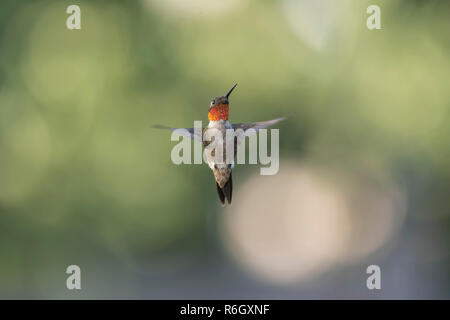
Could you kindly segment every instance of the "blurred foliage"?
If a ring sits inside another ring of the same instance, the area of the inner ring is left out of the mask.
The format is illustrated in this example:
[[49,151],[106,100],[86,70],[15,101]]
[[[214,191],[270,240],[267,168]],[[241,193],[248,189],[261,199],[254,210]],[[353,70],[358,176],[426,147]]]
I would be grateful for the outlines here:
[[[224,93],[235,82],[239,83],[231,101],[231,122],[264,120],[285,115],[289,120],[281,125],[281,157],[327,162],[360,171],[387,172],[408,190],[409,215],[450,227],[448,196],[450,176],[450,107],[449,77],[450,71],[450,43],[448,39],[450,3],[443,1],[376,1],[382,8],[382,31],[369,31],[365,26],[365,8],[374,1],[343,1],[342,8],[331,11],[328,25],[316,11],[292,10],[294,1],[239,1],[222,10],[193,14],[177,7],[181,1],[76,1],[82,11],[82,30],[66,29],[66,8],[72,1],[26,1],[2,0],[0,8],[0,296],[52,297],[63,294],[64,268],[75,260],[92,264],[101,260],[125,265],[134,270],[142,270],[141,262],[174,252],[209,253],[208,218],[220,213],[212,176],[205,166],[174,166],[170,160],[171,141],[168,133],[150,128],[155,123],[190,127],[195,119],[207,121],[207,107],[211,98]],[[235,181],[238,185],[256,167],[238,167]],[[326,26],[316,32],[313,24],[298,31],[296,22],[307,20]],[[321,37],[320,47],[305,40]],[[60,278],[49,280],[55,272]]]

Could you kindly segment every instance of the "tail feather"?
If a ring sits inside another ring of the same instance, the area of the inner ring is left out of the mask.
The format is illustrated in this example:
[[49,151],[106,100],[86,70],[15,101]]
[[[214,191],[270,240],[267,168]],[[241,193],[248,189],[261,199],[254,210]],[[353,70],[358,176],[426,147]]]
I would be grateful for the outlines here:
[[232,176],[230,172],[229,180],[226,183],[222,189],[223,193],[224,193],[226,198],[228,202],[228,204],[231,204],[232,200]]
[[222,205],[225,205],[225,195],[222,189],[222,187],[221,189],[219,185],[216,181],[216,187],[219,198]]
[[223,188],[222,189],[216,181],[216,187],[219,198],[222,205],[225,205],[225,199],[227,200],[228,204],[231,204],[232,200],[232,177],[230,172],[229,180],[225,183],[225,184]]

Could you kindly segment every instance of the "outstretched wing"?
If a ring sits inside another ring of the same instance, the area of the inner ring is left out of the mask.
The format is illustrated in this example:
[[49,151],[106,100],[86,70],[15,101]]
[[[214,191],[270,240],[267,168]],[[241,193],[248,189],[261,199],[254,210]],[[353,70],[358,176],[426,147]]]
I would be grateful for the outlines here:
[[[259,122],[245,123],[241,123],[233,124],[232,126],[234,130],[241,129],[243,130],[246,136],[256,132],[260,129],[263,129],[273,125],[285,119],[286,118],[276,118],[278,119],[274,119],[266,121]],[[247,131],[250,129],[254,129],[254,132],[253,130]]]
[[[263,129],[273,125],[285,119],[286,118],[279,118],[260,122],[245,123],[241,123],[233,124],[232,127],[235,130],[242,129],[245,136],[250,136],[256,133],[259,129]],[[153,125],[154,128],[171,130],[172,132],[175,131],[179,134],[185,136],[189,137],[195,140],[203,143],[204,147],[208,146],[211,141],[203,141],[203,132],[208,128],[204,128],[198,133],[192,128],[173,128],[161,125]],[[235,156],[237,153],[237,147],[243,139],[238,139],[235,136],[234,141],[234,146]]]
[[165,129],[169,130],[173,132],[176,131],[178,134],[189,137],[195,140],[202,142],[202,138],[203,128],[198,135],[193,128],[173,128],[161,125],[155,125],[152,127],[160,129]]
[[278,119],[274,119],[266,121],[249,123],[241,123],[233,124],[232,126],[234,130],[242,129],[244,131],[244,135],[239,136],[239,138],[235,137],[234,144],[234,154],[236,158],[237,152],[237,148],[245,138],[247,136],[251,136],[255,134],[260,129],[264,129],[277,123],[283,120],[285,120],[285,118],[276,118]]

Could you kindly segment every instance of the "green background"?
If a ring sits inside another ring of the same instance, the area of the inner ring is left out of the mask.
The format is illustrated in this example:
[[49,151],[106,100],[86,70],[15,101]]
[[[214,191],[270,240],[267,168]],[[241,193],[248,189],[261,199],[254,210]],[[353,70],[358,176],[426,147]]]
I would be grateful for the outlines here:
[[[449,298],[450,158],[450,75],[450,3],[445,1],[309,1],[305,0],[185,1],[23,1],[1,0],[0,5],[0,298]],[[261,176],[256,165],[238,166],[234,172],[234,202],[230,208],[220,208],[211,172],[206,165],[174,165],[170,160],[170,133],[152,128],[153,124],[192,128],[194,119],[206,121],[210,99],[224,93],[237,81],[238,86],[231,97],[230,122],[260,121],[283,116],[289,118],[280,124],[280,176]],[[297,183],[296,171],[325,179],[332,187],[326,195],[312,182],[299,174],[299,195],[311,194],[296,203],[295,196],[286,197],[284,186]],[[349,184],[347,196],[358,202],[357,208],[347,209],[344,221],[334,211],[336,202],[323,200],[329,195],[333,198]],[[351,226],[352,241],[341,242],[347,251],[361,245],[361,253],[330,258],[329,244],[349,235],[344,226]],[[382,291],[368,291],[365,285],[367,265],[380,264],[382,272]],[[67,265],[78,264],[82,271],[82,291],[68,291],[65,286]],[[366,9],[371,3],[380,5],[382,30],[366,29]],[[73,3],[81,7],[81,30],[66,29],[67,7]],[[300,224],[290,223],[288,231],[277,225],[286,216]],[[325,219],[313,223],[318,232],[304,233],[312,228],[307,223],[320,216]],[[281,236],[287,232],[300,239],[290,242]],[[314,207],[330,203],[322,212],[316,215]],[[371,229],[374,243],[369,249],[366,245]],[[259,220],[269,223],[261,236]],[[376,206],[379,197],[387,200],[387,206]],[[360,197],[356,191],[369,190]]]

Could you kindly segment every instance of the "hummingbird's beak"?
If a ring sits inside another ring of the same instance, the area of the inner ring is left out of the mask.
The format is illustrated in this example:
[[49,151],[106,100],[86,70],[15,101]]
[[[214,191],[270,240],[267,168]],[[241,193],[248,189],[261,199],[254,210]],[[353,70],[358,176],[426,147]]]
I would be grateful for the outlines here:
[[229,96],[237,85],[237,82],[229,91],[226,95],[225,95],[228,100],[228,98]]

